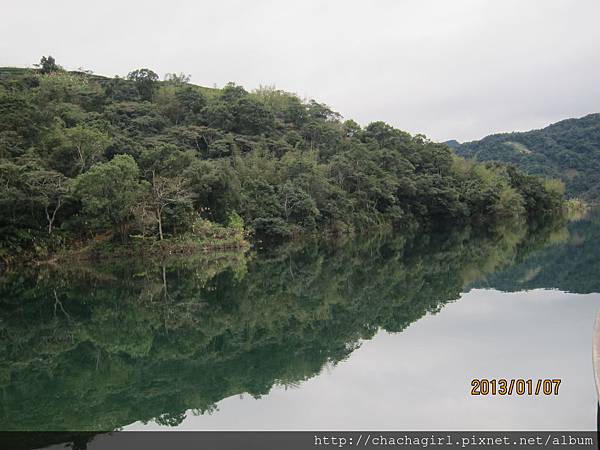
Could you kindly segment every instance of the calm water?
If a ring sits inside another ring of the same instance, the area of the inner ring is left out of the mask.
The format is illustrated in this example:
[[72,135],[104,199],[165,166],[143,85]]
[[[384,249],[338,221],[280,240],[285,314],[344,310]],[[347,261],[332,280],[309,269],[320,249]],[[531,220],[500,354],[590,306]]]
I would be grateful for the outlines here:
[[[556,429],[595,430],[597,401],[591,361],[592,328],[600,302],[600,221],[594,216],[564,227],[545,227],[535,231],[506,228],[490,234],[468,229],[436,234],[380,236],[343,243],[314,242],[257,253],[171,259],[167,261],[118,261],[6,274],[0,280],[0,430],[222,429]],[[470,396],[472,378],[562,378],[558,396]]]

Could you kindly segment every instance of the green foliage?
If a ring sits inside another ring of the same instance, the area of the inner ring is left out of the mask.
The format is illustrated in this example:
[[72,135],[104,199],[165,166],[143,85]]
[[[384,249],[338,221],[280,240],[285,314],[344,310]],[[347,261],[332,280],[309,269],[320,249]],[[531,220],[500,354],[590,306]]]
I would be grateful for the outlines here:
[[46,74],[58,71],[62,69],[58,64],[57,66],[55,59],[51,56],[42,56],[40,63],[36,65],[40,70],[41,74]]
[[244,223],[242,218],[234,211],[229,214],[228,221],[228,225],[232,228],[236,230],[237,232],[242,233],[244,232]]
[[147,187],[147,183],[139,181],[139,169],[134,159],[128,155],[119,155],[108,162],[94,165],[89,171],[78,176],[74,181],[74,193],[80,200],[82,204],[82,210],[89,220],[92,227],[96,229],[101,229],[108,226],[118,228],[121,236],[125,236],[126,225],[131,217],[134,206],[139,202]]
[[[34,237],[47,233],[49,226],[46,208],[50,214],[62,199],[50,227],[61,238],[78,239],[117,232],[125,239],[130,235],[175,237],[189,232],[199,217],[226,225],[234,212],[257,239],[285,239],[303,234],[330,231],[337,233],[445,222],[462,223],[533,219],[563,211],[560,187],[498,164],[472,164],[456,157],[447,146],[431,142],[422,135],[413,136],[382,122],[374,122],[363,128],[320,102],[302,100],[295,95],[264,86],[252,93],[231,82],[220,90],[193,86],[185,75],[169,75],[164,82],[150,69],[138,69],[125,78],[106,78],[82,72],[0,69],[0,201],[6,212],[0,218],[4,249],[29,234],[31,247],[35,247]],[[32,182],[51,172],[53,181],[61,179],[59,191],[54,183]],[[70,196],[71,185],[79,188],[76,196]],[[155,187],[140,195],[147,185]],[[122,170],[125,178],[117,180]]]
[[56,145],[52,150],[52,162],[68,162],[66,164],[56,167],[67,175],[76,175],[84,172],[104,157],[104,153],[111,143],[109,136],[104,132],[94,128],[78,125],[70,128],[52,130],[57,134],[57,141],[62,141],[60,145]]
[[153,100],[155,92],[157,88],[158,75],[150,69],[143,68],[131,72],[127,75],[127,79],[134,82],[140,96],[141,100],[151,101]]
[[481,140],[460,144],[454,140],[447,143],[461,156],[481,161],[497,161],[513,165],[529,173],[562,180],[566,187],[566,194],[570,197],[579,197],[591,203],[597,203],[600,199],[600,114],[591,114],[582,118],[564,120],[539,130],[491,135]]
[[66,177],[59,173],[54,171],[42,170],[37,170],[26,173],[27,180],[25,182],[29,189],[28,196],[28,200],[33,204],[39,207],[44,211],[48,226],[48,233],[52,234],[54,223],[61,207],[64,203],[69,191]]

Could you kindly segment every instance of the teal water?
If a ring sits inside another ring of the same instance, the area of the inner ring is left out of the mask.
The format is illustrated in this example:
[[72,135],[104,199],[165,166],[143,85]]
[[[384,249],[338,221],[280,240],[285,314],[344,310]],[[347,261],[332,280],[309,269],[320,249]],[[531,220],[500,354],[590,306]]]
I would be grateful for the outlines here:
[[[469,229],[408,235],[381,236],[331,243],[312,241],[256,253],[188,257],[157,261],[128,260],[11,272],[0,278],[0,430],[221,429],[558,429],[587,430],[595,428],[597,400],[591,361],[592,328],[600,301],[600,221],[593,216],[579,222],[530,230],[506,227],[493,232]],[[472,378],[561,378],[558,396],[471,396]]]

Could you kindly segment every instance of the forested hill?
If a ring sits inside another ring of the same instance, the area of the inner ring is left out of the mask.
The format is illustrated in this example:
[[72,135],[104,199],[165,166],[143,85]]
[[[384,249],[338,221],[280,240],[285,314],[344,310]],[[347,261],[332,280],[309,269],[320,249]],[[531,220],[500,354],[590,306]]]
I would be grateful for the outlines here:
[[568,197],[579,197],[591,203],[600,203],[600,114],[591,114],[581,118],[564,120],[539,130],[498,134],[491,135],[481,140],[460,144],[455,141],[447,142],[461,156],[482,161],[499,161],[512,164],[530,173],[564,180]]
[[272,88],[261,88],[251,93],[233,82],[218,90],[191,85],[186,75],[168,74],[163,82],[151,69],[137,69],[124,78],[105,78],[88,73],[64,71],[51,57],[43,58],[37,69],[2,68],[0,76],[0,258],[8,258],[13,252],[33,247],[39,249],[92,238],[127,240],[132,236],[160,240],[170,237],[216,234],[209,225],[244,227],[259,236],[286,238],[301,233],[327,229],[341,232],[414,222],[493,221],[515,216],[532,217],[556,212],[562,208],[562,186],[503,166],[474,164],[457,157],[447,146],[401,131],[379,121],[362,127],[323,104]]

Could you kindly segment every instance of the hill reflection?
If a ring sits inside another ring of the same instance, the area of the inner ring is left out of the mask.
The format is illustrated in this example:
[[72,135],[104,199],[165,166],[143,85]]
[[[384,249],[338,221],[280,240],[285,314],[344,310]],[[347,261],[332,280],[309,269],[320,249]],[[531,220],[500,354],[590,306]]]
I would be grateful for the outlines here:
[[[191,409],[194,414],[210,413],[221,399],[244,392],[257,397],[267,394],[274,385],[295,386],[348,357],[364,341],[381,329],[397,333],[428,313],[436,313],[447,303],[457,299],[467,286],[495,282],[509,284],[509,274],[495,279],[493,273],[521,264],[533,253],[549,245],[553,246],[537,255],[552,255],[576,238],[564,228],[553,226],[534,230],[516,227],[493,230],[462,229],[441,233],[371,237],[343,243],[308,242],[259,254],[237,254],[155,261],[113,261],[105,266],[44,268],[33,271],[7,274],[0,280],[0,388],[0,430],[112,430],[139,420],[177,426]],[[577,233],[597,235],[597,223],[576,224]]]

